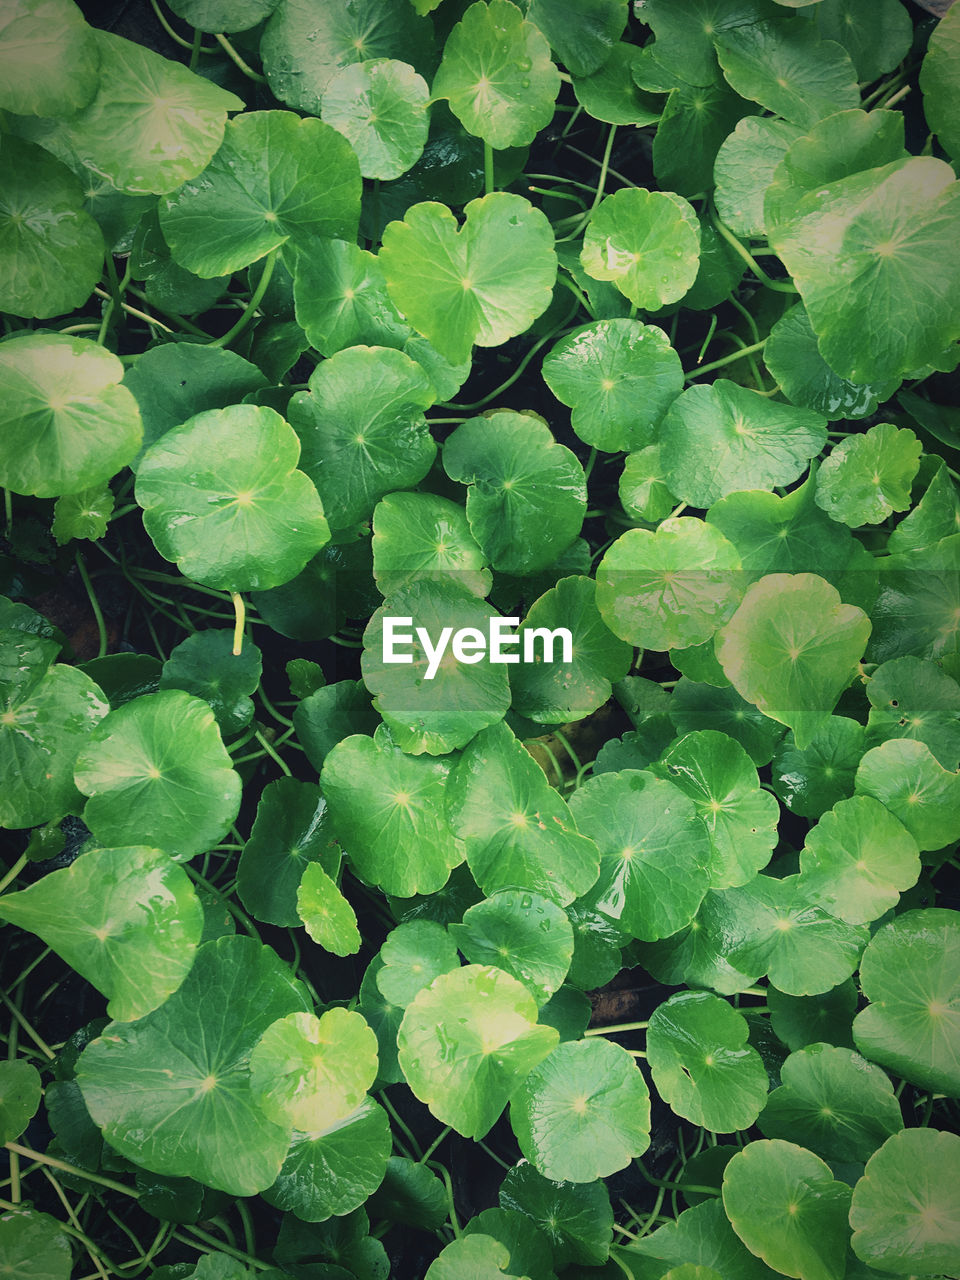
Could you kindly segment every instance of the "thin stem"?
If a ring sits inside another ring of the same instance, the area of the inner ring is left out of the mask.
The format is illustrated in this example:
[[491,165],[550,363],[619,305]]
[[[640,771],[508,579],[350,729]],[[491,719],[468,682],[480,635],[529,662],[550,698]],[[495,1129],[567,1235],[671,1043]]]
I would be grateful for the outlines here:
[[585,1036],[607,1035],[636,1030],[644,1030],[649,1026],[649,1021],[637,1021],[618,1024],[613,1024],[601,1027],[588,1028],[584,1033]]
[[24,853],[17,860],[0,881],[0,893],[13,881],[14,881],[27,864],[28,860]]
[[445,1126],[426,1150],[418,1163],[426,1163],[447,1136],[451,1131],[451,1126]]
[[495,191],[494,150],[490,143],[484,140],[484,178],[485,194],[490,194]]
[[[53,1061],[56,1057],[55,1053],[24,1016],[20,1010],[9,998],[4,991],[0,988],[0,998],[20,1026],[49,1060]],[[16,1148],[10,1147],[11,1151]]]
[[610,168],[610,160],[617,131],[617,125],[611,125],[609,131],[603,155],[600,164],[600,173],[593,200],[589,208],[573,226],[570,232],[560,239],[565,240],[574,239],[589,222],[603,198],[608,174],[612,172]]
[[420,1146],[412,1132],[394,1108],[384,1090],[378,1096],[381,1103],[406,1139],[411,1149],[415,1152],[418,1162],[422,1157]]
[[[158,20],[167,34],[176,44],[185,49],[192,51],[194,43],[185,39],[176,33],[166,18],[157,0],[150,0],[151,5]],[[201,45],[198,51],[204,53],[211,53],[216,52],[215,46],[205,47]]]
[[53,1188],[77,1233],[78,1238],[83,1241],[88,1254],[95,1268],[102,1280],[109,1280],[109,1274],[105,1269],[93,1243],[86,1236],[83,1232],[75,1212],[58,1181],[50,1171],[45,1167],[41,1170]]
[[763,350],[768,340],[764,339],[759,342],[741,348],[728,356],[699,367],[692,373],[686,376],[686,381],[691,381],[702,375],[723,367]]
[[700,365],[709,346],[717,327],[718,321],[717,313],[712,313],[708,331],[699,350],[696,363]]
[[231,43],[222,33],[214,33],[214,38],[229,57],[243,74],[255,82],[262,84],[268,84],[266,77],[255,71],[248,65]]
[[232,652],[234,656],[241,656],[245,621],[245,605],[241,595],[236,592],[231,592],[231,598],[235,613],[235,622]]
[[107,630],[102,611],[95,593],[81,553],[78,549],[75,556],[75,561],[89,601],[97,626],[99,638],[99,648],[97,657],[101,658],[106,655],[109,645],[109,640]]
[[462,1236],[462,1231],[457,1217],[452,1182],[447,1169],[442,1165],[432,1162],[431,1166],[440,1177],[444,1185],[447,1195],[449,1221],[455,1237],[458,1238]]
[[118,1181],[91,1172],[44,1153],[40,1153],[14,1142],[6,1142],[6,1148],[26,1158],[73,1175],[136,1199],[140,1198],[141,1192]]
[[[252,1255],[232,1247],[209,1233],[193,1225],[185,1225],[182,1230],[189,1233],[211,1249],[222,1252],[259,1270],[272,1270],[272,1264],[264,1262]],[[184,1236],[181,1231],[174,1231],[171,1238],[196,1247],[196,1241]]]
[[[172,335],[174,330],[152,316],[125,303],[121,303],[122,310],[126,313],[144,321],[148,324]],[[107,301],[111,301],[111,295],[97,286],[93,292],[97,296]]]
[[718,232],[742,259],[761,283],[766,287],[776,291],[795,294],[799,291],[791,281],[777,280],[769,276],[759,265],[754,257],[722,221],[716,213],[712,210],[712,219],[715,227]]
[[257,729],[254,733],[254,737],[266,753],[278,766],[287,777],[292,777],[292,772],[285,762],[275,750],[267,738]]
[[256,311],[265,293],[274,269],[278,253],[278,249],[273,249],[266,257],[263,270],[256,288],[235,324],[222,336],[212,341],[209,345],[213,347],[226,347],[249,323]]

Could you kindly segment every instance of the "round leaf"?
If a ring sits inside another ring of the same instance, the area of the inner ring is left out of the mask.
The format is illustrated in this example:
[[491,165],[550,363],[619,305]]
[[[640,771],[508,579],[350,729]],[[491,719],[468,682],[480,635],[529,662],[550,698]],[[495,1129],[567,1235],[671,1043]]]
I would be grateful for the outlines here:
[[854,1040],[864,1056],[923,1088],[955,1096],[960,1093],[960,1071],[957,1064],[956,1046],[960,1032],[960,923],[956,912],[941,908],[909,911],[880,928],[864,953],[861,968],[861,987],[871,1004],[854,1019]]
[[410,1087],[436,1118],[466,1137],[482,1137],[494,1123],[522,1078],[555,1047],[559,1038],[555,1029],[536,1025],[537,1011],[533,997],[524,986],[498,968],[470,965],[438,977],[429,987],[421,991],[405,1013],[399,1034],[399,1060]]
[[68,1280],[74,1267],[69,1237],[64,1233],[56,1219],[33,1210],[18,1208],[0,1215],[0,1256],[4,1257],[4,1268],[14,1280]]
[[507,1173],[499,1190],[500,1207],[521,1212],[537,1224],[550,1240],[553,1248],[555,1268],[562,1269],[573,1263],[589,1266],[602,1266],[608,1257],[613,1234],[613,1214],[606,1186],[600,1181],[584,1184],[552,1181],[544,1177],[527,1161],[522,1160]]
[[484,1280],[520,1280],[507,1270],[510,1264],[510,1255],[508,1249],[498,1241],[483,1234],[459,1237],[444,1247],[425,1273],[425,1280]]
[[758,767],[769,763],[784,732],[782,727],[767,717],[729,685],[723,686],[694,681],[685,677],[677,683],[669,703],[669,717],[679,734],[701,729],[711,729],[722,732],[733,738],[743,746]]
[[463,850],[443,815],[443,795],[450,762],[408,755],[381,728],[374,738],[353,734],[333,747],[323,763],[322,784],[333,829],[349,854],[351,863],[363,880],[399,897],[435,892],[445,884],[451,869],[463,859]]
[[582,467],[572,452],[555,441],[548,427],[536,419],[520,413],[498,412],[487,418],[474,418],[458,427],[445,442],[442,462],[449,477],[469,485],[465,510],[472,532],[492,567],[508,572],[527,574],[551,564],[579,533],[586,509],[586,483]]
[[491,575],[484,567],[484,558],[472,534],[463,508],[446,498],[427,493],[393,493],[384,497],[374,510],[372,546],[376,584],[384,596],[420,577],[427,577],[433,580],[448,579],[461,588],[481,598],[490,591]]
[[232,591],[263,590],[283,584],[298,574],[309,560],[329,539],[329,528],[312,481],[296,468],[301,446],[293,429],[271,408],[237,404],[227,409],[204,411],[162,437],[143,455],[137,475],[135,497],[144,510],[144,525],[163,557],[177,563],[184,575],[211,586]]
[[865,748],[865,731],[861,724],[845,717],[830,716],[815,733],[807,748],[802,751],[796,747],[792,734],[788,734],[773,761],[772,778],[775,792],[789,809],[802,817],[817,819],[837,802],[853,794],[856,770]]
[[375,255],[348,241],[315,236],[307,246],[288,256],[293,256],[294,299],[296,318],[312,344],[325,356],[331,356],[342,349],[360,344],[401,347],[413,333],[390,301],[380,262]]
[[[96,93],[99,80],[99,54],[93,29],[86,24],[82,11],[72,0],[17,0],[6,8],[0,23],[0,109],[21,115],[66,116],[87,105]],[[11,141],[5,137],[4,148]]]
[[432,920],[412,920],[400,925],[389,934],[381,949],[380,955],[383,965],[376,973],[376,983],[382,995],[395,1006],[405,1008],[423,988],[427,987],[436,977],[461,967],[454,940],[442,925]]
[[80,162],[124,193],[164,194],[202,173],[223,139],[227,112],[243,109],[242,100],[176,62],[170,61],[142,45],[100,29],[94,33],[100,56],[100,73],[98,93],[84,109],[58,122],[52,136],[43,140],[63,159]]
[[853,924],[869,923],[897,905],[901,892],[912,887],[919,877],[921,868],[917,843],[900,821],[882,804],[866,795],[859,795],[838,802],[808,834],[800,855],[801,891],[834,915]]
[[629,1052],[602,1038],[561,1044],[526,1076],[511,1099],[510,1120],[522,1152],[543,1175],[555,1181],[588,1183],[616,1172],[647,1150],[650,1139],[649,1093],[646,1084]]
[[288,413],[302,444],[302,468],[315,484],[333,529],[343,529],[370,517],[378,499],[392,490],[412,487],[426,475],[437,451],[422,413],[435,400],[433,389],[422,367],[408,356],[390,348],[357,346],[338,352],[320,363],[310,378],[309,391],[298,392],[290,401]]
[[615,57],[618,46],[616,42],[623,33],[627,19],[626,5],[620,0],[578,0],[574,6],[567,0],[530,0],[529,16],[574,76],[588,75]]
[[810,459],[820,452],[826,442],[826,425],[823,417],[808,410],[770,401],[758,393],[720,378],[715,383],[690,387],[670,408],[661,426],[661,455],[669,487],[683,500],[697,507],[707,507],[726,494],[745,489],[772,490],[775,486],[791,484],[803,474]]
[[323,95],[321,114],[323,120],[348,139],[358,158],[362,177],[392,180],[402,175],[416,163],[423,151],[429,129],[428,104],[430,94],[427,84],[408,64],[387,58],[369,60],[344,67],[332,77]]
[[161,689],[180,689],[206,700],[211,706],[222,734],[226,737],[236,733],[250,722],[254,713],[254,705],[247,695],[254,692],[260,684],[262,665],[261,653],[257,646],[246,641],[240,655],[233,653],[233,633],[226,630],[207,630],[193,634],[176,646],[164,664],[159,683]]
[[858,80],[863,84],[868,84],[896,67],[909,54],[914,34],[909,12],[899,0],[821,0],[813,11],[815,24],[826,39],[838,42],[846,49],[857,70]]
[[643,126],[656,123],[661,113],[660,104],[656,98],[638,89],[631,73],[641,51],[634,45],[622,42],[613,45],[606,62],[586,76],[573,75],[573,87],[578,103],[595,119],[611,124]]
[[883,522],[892,512],[910,509],[911,485],[919,467],[922,444],[909,428],[898,428],[886,422],[870,428],[864,435],[851,436],[839,442],[821,466],[817,475],[816,502],[833,519],[853,527]]
[[[739,1280],[771,1280],[772,1272],[752,1253],[747,1250],[731,1227],[718,1198],[710,1197],[682,1213],[678,1218],[641,1239],[634,1247],[643,1258],[654,1258],[675,1266],[712,1268],[724,1277],[735,1277]],[[659,1270],[656,1274],[658,1280],[664,1280],[663,1272]],[[694,1280],[707,1280],[698,1274]],[[723,1147],[707,1149],[723,1151]]]
[[565,801],[549,785],[541,769],[517,740],[503,722],[479,732],[456,763],[445,792],[450,823],[464,843],[471,874],[486,895],[514,887],[544,895],[565,906],[588,890],[597,877],[598,855],[592,840],[580,834]]
[[788,1057],[781,1070],[782,1085],[771,1093],[758,1123],[765,1137],[797,1139],[827,1161],[866,1161],[887,1137],[903,1128],[901,1110],[887,1075],[849,1049],[815,1042]]
[[946,769],[956,769],[960,763],[960,687],[938,664],[908,656],[892,660],[877,667],[867,685],[867,694],[871,704],[867,728],[867,740],[872,746],[896,738],[908,738],[923,741]]
[[170,8],[187,23],[206,32],[231,32],[244,31],[256,26],[271,15],[279,0],[171,0]]
[[771,574],[749,587],[738,610],[716,636],[716,653],[725,673],[739,693],[768,716],[792,727],[798,747],[806,749],[819,726],[828,718],[838,698],[854,676],[870,633],[870,621],[861,609],[842,604],[838,592],[823,579],[813,574]]
[[[653,144],[654,173],[661,188],[675,191],[692,199],[713,185],[713,173],[718,149],[737,123],[752,107],[720,81],[708,86],[679,85],[670,92],[660,118]],[[708,267],[707,253],[714,236],[711,226],[706,232],[701,229],[701,284],[703,270]],[[728,288],[732,290],[742,273],[738,265]],[[719,300],[726,296],[725,290]]]
[[716,37],[729,28],[755,22],[768,15],[769,9],[762,0],[741,0],[733,5],[727,0],[647,0],[640,12],[640,20],[649,25],[657,38],[656,57],[667,71],[693,85],[708,85],[717,77],[717,63],[714,45]]
[[656,444],[629,455],[625,461],[618,489],[620,500],[626,514],[634,519],[653,522],[658,522],[671,513],[678,503],[665,482],[665,473],[660,455],[660,446]]
[[0,1136],[4,1143],[18,1139],[37,1111],[41,1100],[41,1078],[36,1068],[21,1058],[0,1063]]
[[244,908],[257,920],[288,927],[301,923],[297,908],[297,890],[307,865],[317,862],[325,863],[332,870],[339,858],[339,851],[334,844],[324,798],[315,784],[284,777],[268,784],[261,793],[252,830],[242,851],[237,869],[237,891]]
[[627,318],[597,321],[559,342],[543,362],[543,378],[560,401],[572,408],[571,425],[583,442],[609,452],[640,449],[649,443],[666,410],[684,388],[681,362],[663,330]]
[[851,978],[831,990],[814,997],[787,996],[774,987],[769,987],[767,996],[771,1025],[779,1039],[794,1052],[814,1043],[825,1042],[841,1047],[852,1048],[853,1043],[851,1031],[852,1020],[858,1005],[858,991]]
[[574,946],[573,929],[565,912],[554,902],[540,895],[518,890],[503,890],[468,909],[461,924],[450,925],[449,932],[469,963],[494,965],[504,970],[528,986],[540,1007],[559,989],[570,967]]
[[89,797],[82,816],[95,837],[105,845],[119,847],[133,840],[147,840],[182,861],[211,848],[225,835],[239,808],[241,784],[224,747],[212,712],[205,702],[179,690],[169,690],[138,698],[111,712],[90,735],[77,757],[75,776],[77,787]]
[[694,802],[696,809],[710,836],[711,854],[708,870],[711,888],[722,888],[746,883],[768,863],[777,840],[779,808],[775,798],[761,788],[755,765],[743,747],[728,735],[708,730],[687,734],[673,744],[650,770],[671,782]]
[[590,892],[589,903],[634,937],[649,942],[675,933],[692,921],[708,887],[709,835],[696,813],[695,806],[677,787],[644,771],[628,770],[594,777],[574,793],[569,806],[576,821],[585,831],[590,831],[601,852],[600,877]]
[[553,1249],[545,1234],[531,1219],[517,1211],[499,1208],[490,1208],[480,1212],[464,1224],[463,1232],[465,1236],[479,1234],[491,1237],[507,1248],[510,1254],[509,1270],[528,1277],[532,1280],[553,1280]]
[[869,1160],[863,1176],[856,1185],[850,1210],[853,1250],[860,1259],[886,1272],[900,1275],[956,1272],[960,1267],[960,1202],[956,1193],[960,1180],[960,1138],[955,1133],[913,1128],[891,1136]]
[[498,149],[529,144],[551,120],[560,84],[560,74],[550,58],[550,48],[537,26],[524,18],[522,11],[508,0],[472,4],[447,39],[442,60],[432,88],[433,98],[448,98],[452,112],[469,132]]
[[270,1024],[250,1054],[250,1088],[253,1096],[268,1118],[278,1125],[292,1124],[296,1131],[318,1135],[331,1129],[356,1112],[377,1075],[377,1044],[375,1035],[359,1013],[332,1007],[318,1018],[311,1013],[294,1012]]
[[597,605],[605,622],[615,634],[634,645],[661,650],[696,645],[710,638],[735,612],[743,589],[740,557],[731,543],[713,526],[691,516],[664,520],[655,531],[632,529],[621,535],[605,554],[597,571]]
[[874,797],[896,816],[915,840],[921,851],[938,850],[955,841],[960,835],[960,774],[944,770],[925,743],[906,739],[894,739],[866,752],[857,770],[855,785],[857,792]]
[[268,1120],[255,1101],[250,1084],[250,1055],[264,1031],[280,1017],[307,1010],[305,994],[273,951],[247,936],[232,936],[203,945],[182,987],[154,1012],[134,1023],[113,1023],[80,1054],[76,1076],[91,1116],[113,1148],[153,1172],[191,1178],[234,1195],[252,1195],[274,1183],[286,1154],[292,1130]]
[[57,643],[19,631],[1,630],[0,637],[0,825],[9,828],[25,828],[61,818],[65,813],[78,811],[82,801],[74,784],[73,771],[76,758],[95,726],[107,715],[110,707],[98,685],[79,670],[62,665],[49,665],[58,648]]
[[699,266],[700,228],[694,210],[683,197],[673,193],[634,188],[625,188],[601,200],[588,225],[580,260],[585,271],[594,279],[611,281],[633,303],[642,308],[653,310],[682,298],[694,283]]
[[[719,148],[714,167],[716,208],[721,218],[736,235],[745,238],[764,236],[764,193],[789,146],[802,132],[799,126],[778,119],[751,115],[741,119]],[[765,362],[769,352],[765,349]]]
[[647,1057],[656,1090],[676,1114],[715,1132],[725,1133],[747,1128],[755,1122],[767,1099],[767,1072],[757,1051],[748,1045],[749,1027],[745,1018],[723,999],[705,992],[686,991],[673,996],[653,1010],[647,1033]]
[[203,926],[202,910],[186,873],[158,849],[133,847],[90,850],[67,867],[50,873],[26,889],[0,897],[0,916],[34,933],[109,999],[108,1014],[115,1019],[133,1021],[149,1013],[178,989],[192,965]]
[[330,126],[315,118],[301,119],[289,111],[246,112],[229,123],[222,144],[198,182],[187,182],[160,204],[160,224],[176,263],[202,277],[216,277],[238,271],[289,241],[307,243],[311,235],[353,239],[358,225],[361,181],[358,161],[348,142]]
[[847,1215],[852,1191],[846,1184],[835,1181],[827,1164],[805,1148],[780,1140],[754,1141],[732,1158],[726,1168],[723,1181],[723,1204],[734,1230],[752,1252],[781,1274],[805,1280],[844,1280],[848,1236]]
[[297,889],[297,912],[312,940],[332,954],[343,956],[354,954],[360,949],[361,941],[355,912],[334,881],[319,863],[310,863],[304,868],[302,877]]
[[379,259],[392,301],[411,325],[453,364],[468,360],[473,344],[495,347],[524,331],[550,304],[557,266],[552,227],[544,214],[519,195],[496,191],[465,205],[465,221],[460,229],[451,211],[441,203],[425,202],[409,206],[402,221],[392,222],[384,229]]
[[960,85],[960,14],[950,14],[948,9],[943,15],[931,35],[926,56],[921,67],[920,85],[923,95],[924,114],[931,129],[938,137],[945,150],[955,158],[960,152],[960,128],[957,123],[955,106],[957,90]]
[[118,358],[101,346],[86,339],[50,334],[34,334],[11,339],[0,346],[0,427],[6,444],[0,461],[0,484],[16,492],[45,497],[78,492],[108,480],[135,456],[143,431],[135,398],[120,383],[124,369]]

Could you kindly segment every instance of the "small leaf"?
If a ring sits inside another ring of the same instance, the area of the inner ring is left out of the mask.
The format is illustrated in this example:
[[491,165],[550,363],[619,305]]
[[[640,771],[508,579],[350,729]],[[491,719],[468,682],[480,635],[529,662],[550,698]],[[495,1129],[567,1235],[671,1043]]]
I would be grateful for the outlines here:
[[295,317],[314,347],[328,357],[345,348],[360,345],[401,347],[413,333],[390,300],[380,262],[375,255],[348,241],[316,236],[305,245],[286,251],[285,258],[291,265],[294,282]]
[[553,900],[516,889],[500,891],[469,908],[464,915],[462,923],[449,926],[449,933],[469,963],[494,965],[505,970],[531,990],[539,1006],[543,1006],[554,993],[559,990],[569,969],[574,949],[574,933],[566,914]]
[[0,1063],[0,1138],[5,1143],[19,1138],[39,1108],[42,1092],[40,1075],[34,1066],[22,1059],[14,1059]]
[[634,519],[658,523],[678,505],[677,499],[668,488],[658,443],[630,454],[625,461],[618,489],[620,500],[626,514]]
[[[604,63],[586,75],[572,75],[573,87],[578,103],[593,118],[609,124],[643,126],[656,123],[661,114],[661,105],[654,96],[645,93],[637,87],[632,75],[632,70],[641,51],[635,45],[621,42],[613,45]],[[569,67],[571,61],[564,59]]]
[[502,1207],[519,1211],[535,1222],[548,1237],[553,1247],[555,1268],[561,1270],[575,1262],[583,1266],[602,1266],[608,1257],[613,1235],[613,1214],[606,1185],[600,1180],[585,1184],[552,1181],[544,1177],[527,1161],[522,1160],[506,1173],[498,1196]]
[[[744,238],[761,237],[765,234],[764,219],[764,194],[772,179],[776,169],[791,144],[803,132],[799,126],[780,119],[750,115],[741,119],[719,148],[714,167],[716,187],[714,195],[717,211],[724,222],[736,235]],[[764,360],[769,352],[765,349]]]
[[647,0],[639,14],[640,20],[651,27],[657,39],[657,57],[668,70],[688,84],[707,85],[717,78],[717,63],[714,45],[716,37],[728,29],[757,22],[769,14],[769,7],[760,0]]
[[429,128],[428,107],[430,92],[425,81],[406,63],[386,58],[368,60],[342,68],[329,81],[322,99],[321,118],[349,141],[359,160],[361,175],[366,178],[396,179],[409,170],[422,155]]
[[855,527],[865,524],[879,524],[893,512],[910,509],[910,487],[919,467],[922,444],[909,428],[898,428],[888,422],[869,428],[866,434],[851,436],[839,442],[821,466],[817,475],[816,502],[833,519]]
[[425,1273],[425,1280],[465,1280],[469,1276],[471,1280],[520,1280],[507,1270],[510,1264],[510,1255],[507,1248],[491,1237],[482,1234],[458,1237],[444,1247]]
[[922,851],[938,850],[960,838],[960,774],[944,769],[925,743],[904,738],[891,740],[866,752],[858,767],[855,783],[857,792],[874,797],[896,816],[915,840]]
[[447,580],[481,598],[488,594],[492,581],[490,573],[484,566],[484,557],[472,534],[464,509],[446,498],[426,493],[392,493],[382,498],[374,510],[372,546],[376,584],[384,596],[420,577],[436,580]]
[[81,538],[96,541],[102,538],[106,533],[109,519],[114,509],[114,496],[108,485],[97,485],[76,493],[59,497],[56,502],[51,530],[58,544],[62,546],[75,539]]
[[573,75],[578,77],[588,75],[607,64],[614,57],[619,46],[615,43],[623,33],[627,20],[627,6],[623,0],[567,0],[531,0],[528,12],[529,18],[539,29]]
[[830,716],[815,733],[808,746],[802,751],[797,748],[792,734],[788,734],[779,748],[773,762],[773,786],[776,793],[787,807],[802,817],[816,819],[838,802],[853,794],[855,774],[866,745],[864,726],[846,717]]
[[290,778],[280,778],[268,784],[261,793],[252,829],[241,853],[237,871],[237,891],[244,908],[257,920],[288,927],[301,923],[297,908],[297,890],[307,865],[319,862],[334,870],[340,854],[333,840],[324,798],[317,785]]
[[593,215],[585,233],[581,262],[588,275],[598,280],[610,280],[633,303],[642,308],[653,310],[682,298],[696,280],[700,250],[700,227],[694,211],[683,197],[672,193],[635,188],[625,188],[603,199]]
[[226,630],[207,630],[194,633],[175,647],[164,664],[159,683],[161,689],[181,689],[207,701],[213,711],[222,735],[229,737],[245,727],[253,718],[254,706],[248,695],[254,692],[260,684],[262,665],[261,653],[256,645],[246,641],[240,654],[233,653],[233,633]]
[[449,973],[461,966],[454,938],[435,920],[413,920],[401,924],[388,935],[379,953],[383,964],[376,972],[376,983],[384,998],[400,1008],[406,1008],[421,990],[442,974]]
[[355,911],[320,863],[309,863],[305,866],[297,891],[297,913],[312,940],[327,951],[339,957],[354,954],[360,949],[361,941]]
[[170,8],[188,24],[205,32],[225,32],[230,33],[249,30],[268,18],[277,5],[277,0],[171,0]]
[[69,1237],[62,1231],[59,1222],[54,1218],[30,1209],[16,1208],[0,1216],[0,1253],[3,1257],[5,1267],[14,1280],[68,1280],[74,1267]]

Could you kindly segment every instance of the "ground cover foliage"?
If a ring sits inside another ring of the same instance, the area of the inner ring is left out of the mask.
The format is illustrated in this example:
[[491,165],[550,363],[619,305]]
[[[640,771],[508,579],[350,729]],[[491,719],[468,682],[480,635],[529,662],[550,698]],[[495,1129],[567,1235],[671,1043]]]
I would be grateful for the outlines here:
[[[0,1189],[0,1274],[18,1279],[492,1280],[734,1280],[957,1276],[960,1271],[960,925],[955,878],[960,822],[960,423],[954,370],[960,350],[960,6],[939,21],[897,0],[337,0],[160,0],[81,11],[69,0],[15,0],[0,16],[0,483],[6,495],[0,563],[0,782],[4,1003],[0,1120],[9,1166]],[[507,665],[383,661],[385,619],[407,615],[426,628],[487,627],[498,615],[573,632],[571,660]]]

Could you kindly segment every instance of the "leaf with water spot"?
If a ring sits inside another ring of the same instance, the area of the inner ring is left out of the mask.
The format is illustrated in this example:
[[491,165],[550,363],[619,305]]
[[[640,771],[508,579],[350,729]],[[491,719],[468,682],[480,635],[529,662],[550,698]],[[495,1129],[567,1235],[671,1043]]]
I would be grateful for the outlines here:
[[307,863],[296,891],[297,913],[311,939],[325,950],[335,955],[344,956],[355,954],[361,947],[361,939],[354,910],[335,881],[320,863]]
[[906,827],[922,851],[938,850],[954,842],[960,835],[960,774],[943,768],[925,742],[897,737],[867,751],[858,766],[855,783],[856,791],[879,800]]
[[391,931],[381,947],[380,956],[383,966],[376,971],[376,983],[383,997],[397,1007],[404,1008],[437,977],[460,967],[460,962],[454,937],[438,922],[431,920],[412,920],[401,924]]
[[700,249],[700,225],[690,204],[681,195],[632,187],[623,189],[603,199],[593,214],[585,232],[580,261],[587,274],[596,280],[611,281],[633,304],[652,311],[682,298],[694,283],[698,272]]
[[922,444],[910,428],[899,428],[890,423],[880,423],[861,435],[850,436],[838,443],[817,471],[816,502],[834,520],[855,527],[883,522],[892,512],[909,510],[911,501],[911,486],[919,468]]
[[449,925],[449,934],[470,963],[494,965],[505,970],[529,988],[541,1007],[560,988],[570,967],[574,948],[574,932],[566,913],[552,899],[518,889],[500,891],[469,908],[464,914],[462,923]]

